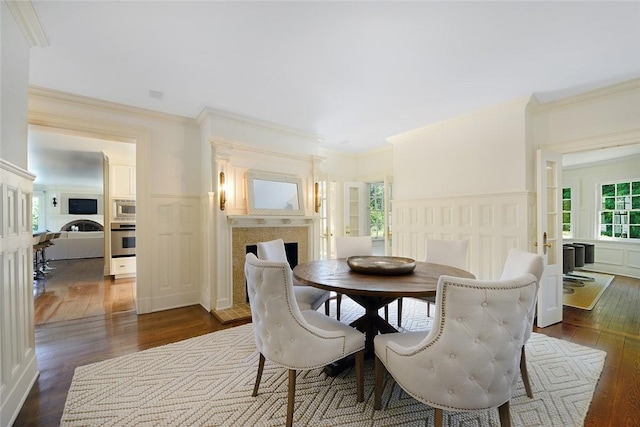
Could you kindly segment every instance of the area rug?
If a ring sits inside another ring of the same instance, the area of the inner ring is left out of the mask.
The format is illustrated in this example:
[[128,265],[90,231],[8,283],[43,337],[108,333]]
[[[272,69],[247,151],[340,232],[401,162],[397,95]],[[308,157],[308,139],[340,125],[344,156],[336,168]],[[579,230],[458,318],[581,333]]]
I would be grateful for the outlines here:
[[563,294],[563,303],[564,305],[587,310],[591,310],[613,280],[615,276],[587,271],[576,270],[572,274],[593,278],[595,281],[583,281],[584,286],[575,287],[571,286],[571,282],[564,282],[575,292]]
[[[68,395],[61,422],[65,426],[283,426],[286,418],[287,370],[266,361],[258,397],[251,397],[258,361],[251,323],[168,345],[77,368]],[[527,359],[534,398],[527,398],[521,379],[516,393],[511,400],[511,413],[514,426],[582,426],[604,363],[605,352],[533,333],[527,345]],[[418,426],[433,425],[434,410],[405,394],[387,377],[383,399],[383,410],[373,410],[373,362],[367,361],[365,369],[365,402],[356,404],[354,371],[350,369],[335,377],[327,377],[321,369],[299,372],[297,379],[294,426]],[[497,410],[470,413],[445,412],[444,424],[450,426],[499,426]],[[404,299],[403,324],[414,330],[430,326],[425,304],[411,299]],[[343,320],[347,322],[357,317],[360,308],[346,297],[342,306]]]

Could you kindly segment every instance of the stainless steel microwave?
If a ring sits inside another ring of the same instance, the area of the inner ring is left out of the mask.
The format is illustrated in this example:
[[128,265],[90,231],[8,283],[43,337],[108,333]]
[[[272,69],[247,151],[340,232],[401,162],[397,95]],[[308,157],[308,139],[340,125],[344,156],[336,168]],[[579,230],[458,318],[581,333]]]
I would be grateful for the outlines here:
[[136,207],[135,200],[119,199],[114,199],[113,204],[114,213],[113,215],[115,220],[135,220],[136,214]]

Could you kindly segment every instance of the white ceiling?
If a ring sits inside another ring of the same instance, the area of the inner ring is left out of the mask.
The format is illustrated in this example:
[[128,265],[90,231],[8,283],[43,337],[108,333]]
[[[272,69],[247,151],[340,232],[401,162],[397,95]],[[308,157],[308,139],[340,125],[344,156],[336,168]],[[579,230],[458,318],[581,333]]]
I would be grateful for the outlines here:
[[28,169],[37,176],[33,184],[40,185],[67,187],[82,187],[94,189],[101,192],[103,187],[103,159],[106,155],[112,162],[124,164],[135,164],[135,145],[127,143],[117,142],[61,133],[55,133],[36,127],[30,127],[28,137]]
[[50,46],[32,48],[30,84],[194,118],[205,106],[323,136],[323,146],[357,153],[387,145],[387,137],[482,108],[534,93],[544,102],[591,88],[640,77],[640,1],[567,2],[401,1],[350,2],[346,1],[300,2],[184,1],[33,1]]

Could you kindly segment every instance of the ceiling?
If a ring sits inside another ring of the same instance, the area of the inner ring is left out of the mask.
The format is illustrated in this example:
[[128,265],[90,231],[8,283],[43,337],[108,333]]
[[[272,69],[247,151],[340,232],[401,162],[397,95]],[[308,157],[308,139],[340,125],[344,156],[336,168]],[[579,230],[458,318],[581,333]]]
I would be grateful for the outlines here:
[[611,2],[546,2],[375,1],[365,2],[331,1],[246,2],[242,1],[32,1],[49,44],[31,49],[30,81],[33,85],[193,118],[207,107],[322,136],[321,146],[353,153],[388,146],[387,137],[506,101],[535,94],[543,103],[585,90],[640,77],[640,1]]
[[34,185],[41,185],[67,187],[79,187],[90,188],[102,192],[103,186],[103,160],[106,155],[110,160],[126,164],[135,164],[135,145],[128,143],[117,142],[53,132],[32,126],[29,130],[28,137],[28,169],[36,175]]

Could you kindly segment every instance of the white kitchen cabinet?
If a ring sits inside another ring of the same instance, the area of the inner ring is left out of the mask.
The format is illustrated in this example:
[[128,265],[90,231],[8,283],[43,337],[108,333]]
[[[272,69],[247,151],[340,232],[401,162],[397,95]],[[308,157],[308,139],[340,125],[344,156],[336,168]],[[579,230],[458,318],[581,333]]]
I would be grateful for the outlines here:
[[136,257],[122,257],[118,258],[111,258],[111,274],[115,276],[115,278],[124,277],[131,277],[135,275],[136,271]]
[[134,198],[136,193],[136,170],[135,166],[128,165],[110,164],[109,177],[109,194],[111,198]]

